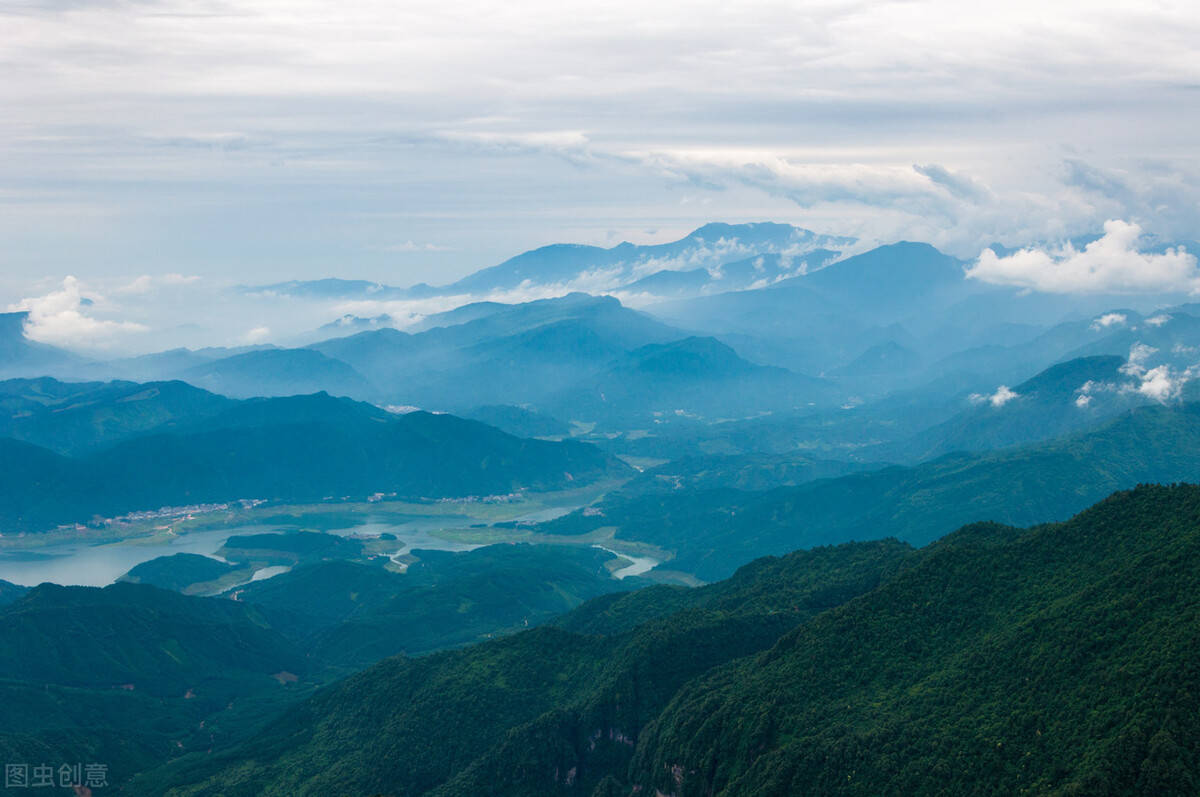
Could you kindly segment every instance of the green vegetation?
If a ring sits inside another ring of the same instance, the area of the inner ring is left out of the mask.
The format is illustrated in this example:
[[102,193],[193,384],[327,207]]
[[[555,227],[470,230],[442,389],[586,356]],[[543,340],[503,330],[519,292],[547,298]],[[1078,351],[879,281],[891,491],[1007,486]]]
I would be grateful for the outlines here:
[[[873,587],[912,552],[900,543],[882,542],[795,554],[754,564],[728,583],[694,590],[658,586],[620,599],[602,598],[577,610],[558,624],[587,630],[587,635],[546,627],[463,650],[416,659],[392,658],[327,690],[283,717],[242,748],[214,757],[186,757],[163,772],[146,776],[134,793],[162,794],[171,783],[193,783],[210,776],[215,779],[203,787],[179,789],[179,793],[234,794],[423,793],[495,752],[520,726],[569,706],[585,740],[596,722],[610,722],[632,734],[643,720],[661,709],[681,683],[717,664],[768,646],[785,630],[850,597]],[[627,759],[632,750],[621,740],[614,742]],[[632,616],[651,621],[630,630]],[[493,793],[490,785],[475,793]],[[657,601],[668,595],[669,607]]]
[[0,580],[0,605],[8,604],[16,600],[25,594],[29,588],[2,580]]
[[618,583],[610,577],[606,565],[613,555],[591,547],[501,544],[464,553],[418,550],[418,560],[401,576],[376,566],[334,561],[298,568],[292,572],[239,588],[239,600],[260,605],[275,626],[297,636],[313,656],[332,665],[357,668],[397,653],[418,654],[486,639],[543,623],[598,595],[641,585],[637,578]]
[[216,795],[428,794],[433,795],[667,794],[684,795],[835,794],[1193,794],[1200,783],[1200,673],[1193,655],[1200,641],[1200,486],[1144,487],[1115,495],[1067,522],[1023,530],[992,524],[970,525],[918,551],[894,541],[842,545],[757,561],[725,582],[694,590],[658,587],[589,602],[556,624],[489,643],[417,659],[392,658],[291,708],[243,745],[209,755],[188,755],[131,783],[131,794]]
[[484,405],[465,412],[464,416],[490,425],[509,433],[520,437],[559,438],[570,436],[570,426],[554,417],[526,408],[509,405]]
[[253,608],[225,600],[182,596],[146,585],[120,583],[104,589],[41,585],[0,611],[0,752],[9,761],[99,761],[109,763],[113,783],[188,750],[203,750],[247,733],[268,714],[309,691],[314,668],[308,658],[276,631]]
[[770,793],[875,794],[885,793],[1082,794],[1194,794],[1200,782],[1200,673],[1194,659],[1200,632],[1200,488],[1145,487],[1113,497],[1066,523],[1023,531],[984,525],[965,529],[924,550],[920,561],[868,595],[827,614],[781,639],[772,649],[688,685],[640,742],[631,780],[678,794],[748,795]]
[[8,531],[43,531],[59,523],[88,521],[95,516],[110,517],[131,511],[248,498],[309,501],[384,493],[427,498],[507,494],[520,489],[555,489],[586,484],[630,472],[626,466],[589,445],[572,441],[550,442],[516,438],[482,424],[445,415],[418,413],[396,416],[364,404],[321,394],[244,402],[219,417],[205,420],[192,431],[136,437],[80,458],[67,458],[22,442],[0,438],[0,528]]
[[972,521],[986,520],[1023,525],[1064,519],[1115,490],[1146,482],[1200,481],[1200,403],[1179,406],[1135,408],[1099,430],[1045,444],[982,454],[956,454],[910,468],[893,467],[758,493],[725,489],[610,497],[589,513],[577,512],[536,528],[546,534],[580,534],[615,525],[617,538],[647,542],[677,552],[669,567],[712,580],[728,575],[737,565],[764,554],[776,554],[802,547],[892,536],[922,545]]
[[361,558],[364,554],[365,540],[326,533],[300,531],[284,533],[268,533],[230,536],[216,554],[232,562],[252,564],[257,567],[274,566],[292,566],[299,563],[332,560],[348,560]]
[[793,486],[818,479],[831,478],[879,468],[880,464],[831,460],[810,457],[792,452],[787,454],[699,455],[684,456],[666,463],[657,462],[622,488],[624,496],[647,492],[672,492],[682,490],[708,490],[725,488],[747,491],[762,491],[783,486]]
[[250,576],[242,558],[292,557],[298,566],[285,574],[235,587],[230,598],[197,598],[125,581],[104,589],[43,586],[28,591],[0,582],[0,590],[14,601],[0,608],[0,696],[7,702],[0,723],[0,753],[73,759],[83,752],[111,763],[118,783],[186,752],[228,746],[234,738],[251,738],[265,722],[312,689],[397,652],[424,653],[509,634],[549,621],[597,594],[640,586],[636,578],[617,583],[608,574],[609,553],[585,546],[498,545],[463,553],[418,550],[405,574],[384,568],[385,557],[355,562],[338,557],[361,552],[363,542],[319,533],[235,536],[225,550],[234,567],[190,553],[160,558],[136,567],[129,575],[185,591],[211,587],[231,575]]
[[65,455],[78,455],[153,431],[163,432],[209,419],[235,406],[235,401],[178,381],[139,383],[122,381],[69,383],[43,377],[36,379],[17,379],[0,382],[0,437],[8,437],[37,445]]
[[[1149,401],[1136,391],[1137,381],[1121,372],[1126,358],[1117,356],[1095,356],[1070,360],[1053,366],[1012,388],[1014,397],[995,407],[984,397],[977,396],[971,406],[948,420],[923,431],[912,439],[878,448],[874,453],[878,458],[906,462],[924,460],[956,451],[986,451],[1060,437],[1083,429],[1094,428],[1106,419]],[[1108,386],[1089,395],[1085,407],[1077,404],[1081,388],[1087,384]]]
[[208,587],[247,569],[211,557],[187,553],[180,553],[169,556],[161,557],[140,564],[131,569],[121,580],[137,584],[146,584],[186,594],[199,594],[209,592]]

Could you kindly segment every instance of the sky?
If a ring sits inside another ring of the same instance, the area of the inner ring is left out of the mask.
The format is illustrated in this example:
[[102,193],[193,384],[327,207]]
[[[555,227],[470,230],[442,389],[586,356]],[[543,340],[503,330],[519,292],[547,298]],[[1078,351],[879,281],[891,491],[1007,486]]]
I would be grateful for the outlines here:
[[[670,241],[709,221],[778,221],[870,241],[921,240],[968,259],[992,242],[1041,248],[1020,262],[976,264],[977,274],[1047,286],[1038,269],[1055,262],[1088,263],[1061,247],[1069,236],[1105,235],[1127,244],[1132,227],[1146,242],[1200,239],[1200,170],[1194,136],[1200,122],[1200,16],[1188,2],[1006,2],[985,5],[918,0],[895,2],[529,2],[237,0],[0,0],[0,303],[12,309],[39,297],[68,303],[80,295],[78,335],[103,308],[160,302],[233,284],[338,276],[395,284],[445,283],[535,246],[560,241],[605,245]],[[134,334],[151,323],[114,317],[106,332]]]

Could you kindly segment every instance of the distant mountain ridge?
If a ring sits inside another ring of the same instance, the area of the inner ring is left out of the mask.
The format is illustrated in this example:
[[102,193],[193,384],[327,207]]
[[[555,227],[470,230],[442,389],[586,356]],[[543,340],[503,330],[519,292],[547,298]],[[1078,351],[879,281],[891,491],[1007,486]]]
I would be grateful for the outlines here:
[[[89,522],[94,516],[111,517],[133,511],[250,498],[316,501],[351,496],[361,499],[378,492],[421,498],[504,494],[523,489],[555,489],[628,474],[629,468],[589,444],[574,441],[554,442],[517,438],[476,421],[420,412],[396,415],[367,404],[321,394],[233,402],[183,385],[196,411],[149,411],[149,417],[164,418],[160,427],[143,425],[139,415],[114,427],[108,445],[102,445],[91,425],[96,413],[83,414],[78,423],[79,433],[62,442],[78,456],[65,456],[26,442],[0,437],[0,531],[44,531],[59,524]],[[109,403],[122,407],[120,394]]]
[[586,418],[659,419],[663,416],[692,415],[710,420],[831,403],[837,395],[836,387],[822,380],[799,375],[782,368],[754,364],[741,357],[730,347],[711,337],[693,336],[682,340],[643,346],[620,357],[588,383],[547,401],[552,413]]
[[892,466],[758,492],[748,492],[727,488],[609,495],[588,513],[578,512],[539,525],[539,532],[574,535],[614,526],[617,538],[647,542],[676,553],[668,567],[696,574],[706,580],[725,577],[739,564],[760,556],[813,546],[893,536],[914,544],[924,544],[971,520],[986,519],[1020,526],[1061,520],[1113,491],[1144,483],[1200,482],[1200,403],[1174,406],[1141,406],[1121,414],[1094,429],[1035,444],[971,453],[953,453],[910,467]]
[[742,224],[708,223],[676,241],[645,246],[624,242],[611,248],[567,243],[552,244],[526,252],[441,287],[420,284],[405,288],[361,280],[327,279],[239,287],[245,293],[284,294],[300,298],[341,299],[407,299],[461,295],[481,296],[522,287],[557,286],[585,288],[584,282],[602,281],[603,289],[653,293],[656,286],[666,295],[742,289],[759,282],[770,283],[822,265],[856,242],[853,238],[820,234],[787,224],[759,222]]

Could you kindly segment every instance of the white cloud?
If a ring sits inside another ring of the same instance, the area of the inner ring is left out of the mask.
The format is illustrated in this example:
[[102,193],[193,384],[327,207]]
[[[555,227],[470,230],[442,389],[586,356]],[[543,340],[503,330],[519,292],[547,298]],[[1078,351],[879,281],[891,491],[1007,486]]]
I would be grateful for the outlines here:
[[86,348],[107,348],[126,334],[145,332],[149,327],[135,322],[98,318],[88,314],[104,304],[103,296],[87,292],[75,277],[67,275],[59,289],[38,297],[29,297],[9,306],[9,311],[26,311],[29,315],[25,327],[26,336],[32,340],[60,346]]
[[1161,314],[1145,319],[1145,323],[1153,327],[1160,327],[1168,323],[1171,319],[1170,315]]
[[658,172],[666,177],[717,190],[732,185],[744,185],[791,201],[803,207],[840,203],[896,209],[917,214],[947,216],[965,199],[959,186],[974,182],[970,178],[958,176],[939,166],[920,167],[907,164],[852,162],[790,157],[777,151],[724,148],[682,148],[624,152],[616,156]]
[[1139,342],[1132,346],[1128,360],[1120,369],[1121,373],[1133,378],[1135,383],[1122,387],[1124,391],[1138,394],[1156,401],[1163,403],[1180,398],[1184,384],[1195,378],[1200,371],[1200,366],[1195,365],[1179,370],[1166,363],[1151,367],[1148,362],[1159,350]]
[[1104,223],[1104,235],[1080,251],[1069,243],[1054,251],[1034,248],[1024,249],[1005,258],[986,248],[967,272],[968,277],[992,284],[1011,285],[1051,293],[1156,293],[1175,292],[1200,293],[1200,272],[1197,268],[1197,258],[1182,248],[1168,248],[1164,253],[1145,253],[1137,250],[1143,229],[1138,225],[1119,220],[1110,220]]
[[153,288],[153,277],[149,275],[141,275],[129,283],[116,289],[114,293],[139,295],[148,293]]
[[[309,0],[94,2],[17,1],[0,10],[6,32],[0,132],[10,156],[0,166],[0,184],[21,186],[22,199],[7,210],[6,259],[34,274],[53,244],[59,262],[83,262],[99,240],[125,256],[159,250],[168,268],[207,268],[206,276],[242,276],[247,264],[266,270],[286,261],[294,269],[346,262],[360,241],[451,240],[462,256],[408,267],[417,280],[519,250],[513,241],[572,240],[563,231],[584,215],[627,232],[651,219],[666,226],[737,215],[800,221],[794,205],[851,204],[803,216],[882,240],[902,235],[973,248],[995,239],[1013,244],[1073,234],[1110,216],[1153,220],[1170,213],[1195,214],[1195,190],[1179,167],[1193,161],[1197,106],[1182,90],[1195,84],[1195,48],[1200,20],[1187,3],[1069,2],[1050,4],[1018,0],[967,13],[949,0],[781,3],[774,0],[572,3],[543,1],[442,3],[354,0],[331,15],[328,4]],[[683,189],[712,206],[678,210]],[[398,228],[388,213],[439,221]],[[98,225],[81,224],[88,211],[109,215]],[[561,169],[547,155],[584,167]],[[1026,144],[1031,119],[1040,135]],[[1080,163],[1080,151],[1104,167]]]
[[1160,402],[1165,402],[1178,396],[1183,384],[1187,380],[1187,376],[1179,376],[1172,373],[1171,368],[1167,365],[1160,365],[1145,372],[1141,377],[1141,384],[1137,387],[1137,392],[1147,397]]
[[1115,326],[1124,326],[1127,322],[1127,318],[1126,314],[1113,312],[1105,314],[1095,319],[1091,325],[1091,329],[1098,330]]
[[1082,392],[1075,400],[1075,406],[1081,408],[1085,408],[1089,406],[1092,400],[1091,395]]
[[993,407],[999,408],[1020,396],[1006,385],[1000,385],[995,393],[988,395],[976,393],[968,397],[970,401],[977,404],[988,403]]
[[1125,373],[1138,373],[1140,369],[1144,368],[1146,363],[1149,358],[1158,352],[1157,348],[1137,341],[1131,348],[1128,357],[1128,362],[1120,369]]

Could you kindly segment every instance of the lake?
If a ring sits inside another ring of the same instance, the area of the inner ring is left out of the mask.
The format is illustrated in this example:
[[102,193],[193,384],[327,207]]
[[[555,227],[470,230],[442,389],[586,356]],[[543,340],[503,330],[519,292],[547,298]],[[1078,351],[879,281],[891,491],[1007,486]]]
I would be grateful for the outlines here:
[[[168,538],[138,539],[102,544],[64,544],[23,551],[0,551],[0,579],[28,586],[49,582],[64,585],[103,586],[110,584],[140,563],[162,556],[184,553],[211,555],[218,551],[230,536],[263,533],[281,533],[297,530],[293,525],[238,525],[192,532]],[[409,548],[466,552],[479,546],[440,539],[432,534],[440,529],[462,527],[469,518],[442,517],[416,517],[402,524],[368,522],[329,531],[341,535],[377,536],[383,533],[393,534]]]

